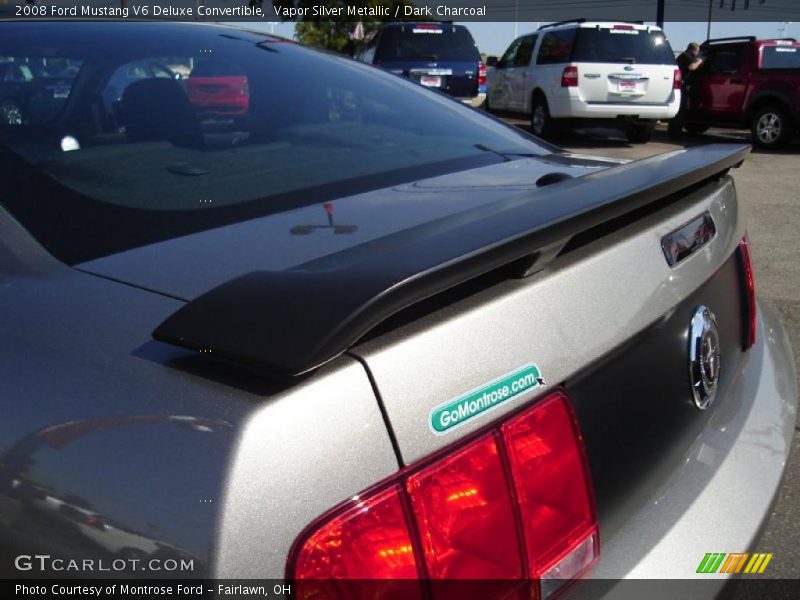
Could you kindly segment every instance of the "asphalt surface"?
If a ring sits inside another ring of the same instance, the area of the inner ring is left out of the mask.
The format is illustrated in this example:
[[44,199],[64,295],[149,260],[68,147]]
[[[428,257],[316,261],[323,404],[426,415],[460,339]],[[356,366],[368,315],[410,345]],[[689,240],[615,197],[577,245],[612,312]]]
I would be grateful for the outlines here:
[[[778,313],[791,338],[798,375],[800,380],[800,141],[784,150],[773,152],[755,150],[740,168],[731,172],[735,180],[739,199],[744,202],[758,297]],[[800,578],[800,440],[796,424],[793,446],[784,480],[761,539],[752,551],[773,552],[774,557],[765,574],[773,578]],[[634,159],[670,151],[686,146],[708,143],[749,143],[749,132],[713,129],[703,135],[687,137],[679,143],[670,141],[661,125],[656,131],[652,141],[646,144],[629,144],[621,132],[610,130],[589,130],[567,133],[557,141],[558,145],[575,152]],[[520,127],[527,127],[527,122],[507,119]]]

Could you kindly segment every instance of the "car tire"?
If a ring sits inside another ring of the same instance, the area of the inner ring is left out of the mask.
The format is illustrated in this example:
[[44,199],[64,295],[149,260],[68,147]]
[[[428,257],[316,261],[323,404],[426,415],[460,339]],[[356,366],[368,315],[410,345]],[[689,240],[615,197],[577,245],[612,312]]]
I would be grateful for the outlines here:
[[0,103],[0,123],[11,125],[23,125],[23,116],[22,111],[18,104],[13,100],[5,100]]
[[706,132],[711,126],[698,123],[688,123],[684,125],[684,129],[690,134],[694,135],[698,135]]
[[654,124],[641,124],[629,126],[626,132],[627,139],[631,143],[646,143],[651,140],[655,126]]
[[751,134],[754,145],[764,149],[773,149],[785,146],[790,140],[794,132],[795,126],[786,110],[778,104],[770,104],[760,108],[755,112],[751,125]]
[[560,127],[550,115],[547,101],[543,95],[535,95],[532,101],[530,130],[535,135],[540,138],[547,140],[555,139],[561,131]]

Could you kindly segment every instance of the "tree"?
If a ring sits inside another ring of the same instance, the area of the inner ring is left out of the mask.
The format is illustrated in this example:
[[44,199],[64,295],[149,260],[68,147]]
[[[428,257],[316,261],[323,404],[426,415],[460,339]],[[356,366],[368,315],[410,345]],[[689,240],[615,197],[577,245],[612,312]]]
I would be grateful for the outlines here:
[[351,37],[354,30],[354,24],[341,21],[305,21],[297,22],[295,29],[295,38],[302,44],[347,53],[359,42]]
[[[272,0],[276,9],[287,8],[308,9],[307,14],[297,19],[295,38],[304,44],[350,54],[354,53],[365,40],[369,40],[383,22],[399,20],[409,20],[404,14],[403,6],[412,6],[411,0],[323,0]],[[328,8],[342,8],[341,16],[319,15],[315,16],[311,9],[316,6],[324,6]],[[371,9],[372,14],[359,17],[348,15],[347,7]],[[356,32],[356,26],[359,21],[361,25]]]

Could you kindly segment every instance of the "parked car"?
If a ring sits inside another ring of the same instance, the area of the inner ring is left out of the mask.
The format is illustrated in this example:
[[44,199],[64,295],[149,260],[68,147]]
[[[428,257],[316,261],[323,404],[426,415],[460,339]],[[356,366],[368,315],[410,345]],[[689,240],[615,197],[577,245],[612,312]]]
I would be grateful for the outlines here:
[[229,116],[241,116],[247,114],[249,107],[249,85],[246,75],[239,66],[223,58],[202,58],[196,61],[185,83],[186,91],[190,102],[197,110],[206,115]]
[[444,92],[472,106],[482,106],[486,97],[486,70],[472,35],[465,26],[446,23],[403,22],[399,23],[389,23],[381,27],[356,55],[358,60],[379,66],[391,72],[408,78],[426,87]]
[[[102,514],[104,523],[193,562],[168,577],[289,578],[297,598],[418,597],[492,598],[520,587],[527,597],[549,598],[577,578],[693,578],[706,552],[750,549],[780,485],[794,431],[797,395],[793,355],[781,323],[766,305],[758,305],[742,208],[729,172],[747,158],[747,145],[705,145],[633,162],[575,156],[480,112],[379,69],[260,33],[219,25],[185,22],[0,22],[0,56],[73,55],[83,65],[58,116],[0,127],[0,312],[4,329],[0,349],[0,574],[9,579],[57,574],[29,556],[74,557],[77,537],[25,505],[43,493]],[[131,83],[123,93],[126,129],[108,127],[99,90],[112,72],[138,60],[187,64],[203,53],[223,56],[239,64],[251,87],[246,127],[197,117],[179,80],[154,77]],[[81,559],[96,557],[100,536],[81,546]],[[102,571],[69,572],[69,576],[106,577]],[[698,589],[711,595],[724,576]]]
[[650,139],[657,121],[674,117],[680,105],[680,77],[670,45],[661,29],[650,25],[624,22],[599,22],[581,19],[545,25],[534,33],[521,36],[512,42],[489,76],[487,106],[491,110],[508,111],[530,115],[533,134],[550,139],[566,126],[591,125],[622,126],[631,142],[643,143]]
[[764,148],[779,148],[786,145],[797,135],[800,124],[800,43],[793,39],[758,40],[751,36],[747,37],[712,39],[702,43],[700,52],[705,62],[690,80],[684,128],[691,133],[701,133],[712,127],[750,128],[754,145]]
[[57,113],[66,99],[73,79],[77,71],[70,69],[66,60],[58,61],[43,59],[37,61],[15,60],[10,55],[11,60],[3,60],[0,64],[0,123],[22,124],[29,118],[37,120]]

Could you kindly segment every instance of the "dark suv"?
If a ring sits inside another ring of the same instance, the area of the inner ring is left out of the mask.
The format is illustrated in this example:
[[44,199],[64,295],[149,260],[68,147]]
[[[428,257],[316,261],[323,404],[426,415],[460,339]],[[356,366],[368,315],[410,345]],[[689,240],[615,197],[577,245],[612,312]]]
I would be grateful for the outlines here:
[[701,54],[704,58],[704,64],[693,76],[688,84],[687,110],[684,127],[691,133],[701,133],[711,126],[734,127],[750,127],[755,145],[765,148],[775,148],[785,145],[796,135],[800,121],[800,43],[793,39],[758,40],[754,37],[709,39],[701,45]]
[[358,60],[379,66],[396,74],[405,76],[425,86],[442,91],[473,106],[480,106],[486,99],[486,72],[477,47],[469,31],[465,26],[437,22],[433,23],[389,23],[380,28],[372,38],[356,56]]

